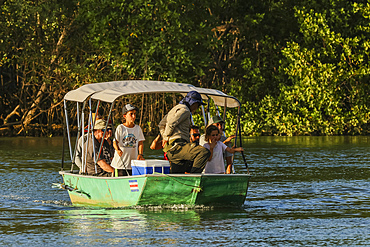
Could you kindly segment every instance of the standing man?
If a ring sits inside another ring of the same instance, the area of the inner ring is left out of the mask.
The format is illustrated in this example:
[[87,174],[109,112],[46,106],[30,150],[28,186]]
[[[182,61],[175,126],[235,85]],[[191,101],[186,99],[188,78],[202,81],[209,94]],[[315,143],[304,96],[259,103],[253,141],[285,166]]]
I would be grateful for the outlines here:
[[206,105],[202,101],[201,95],[195,91],[190,91],[183,100],[180,101],[178,105],[174,106],[166,116],[162,120],[159,125],[161,134],[165,143],[163,151],[167,152],[167,156],[171,164],[171,173],[201,173],[204,169],[210,154],[209,150],[201,146],[194,143],[190,143],[191,114],[195,112],[199,107],[201,105]]
[[[221,117],[217,116],[213,116],[211,120],[209,125],[213,125],[217,127],[219,129],[220,133],[223,133],[225,124]],[[233,165],[232,158],[233,154],[229,152],[225,151],[224,156],[226,160],[227,165],[226,170],[226,174],[230,174],[232,169],[232,163]],[[225,136],[221,135],[220,141],[222,142],[229,147],[231,146],[230,143],[233,138],[235,138],[235,135],[233,135],[227,138]],[[203,134],[200,138],[200,140],[199,141],[202,146],[206,143],[208,143],[205,140],[205,135]]]

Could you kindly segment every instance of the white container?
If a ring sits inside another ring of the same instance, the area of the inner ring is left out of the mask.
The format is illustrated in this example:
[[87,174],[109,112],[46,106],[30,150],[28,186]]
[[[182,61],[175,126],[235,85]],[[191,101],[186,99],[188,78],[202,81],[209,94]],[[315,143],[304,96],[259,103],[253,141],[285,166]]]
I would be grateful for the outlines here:
[[131,160],[132,174],[133,175],[141,175],[157,173],[168,174],[170,173],[170,165],[169,161],[165,160]]

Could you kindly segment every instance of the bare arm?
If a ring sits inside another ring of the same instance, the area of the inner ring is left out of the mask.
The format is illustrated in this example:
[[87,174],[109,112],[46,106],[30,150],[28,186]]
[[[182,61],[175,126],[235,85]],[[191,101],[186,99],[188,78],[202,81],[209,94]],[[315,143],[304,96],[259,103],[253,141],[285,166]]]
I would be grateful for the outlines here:
[[100,159],[97,163],[104,171],[113,173],[114,172],[114,168],[112,167],[108,164],[106,162],[103,158],[101,161]]
[[245,150],[241,147],[235,148],[226,147],[228,148],[224,149],[228,152],[233,153],[238,152],[242,152]]
[[138,144],[138,153],[137,160],[145,160],[143,156],[143,152],[144,148],[143,141],[139,141]]
[[225,140],[222,142],[226,145],[228,145],[230,141],[236,137],[236,135],[232,135],[230,136]]
[[161,149],[163,148],[162,141],[159,139],[161,139],[161,135],[158,135],[153,141],[150,146],[150,149],[155,150]]
[[116,151],[120,157],[121,157],[123,153],[118,146],[118,144],[116,140],[113,141],[113,146]]
[[228,156],[230,157],[226,157],[227,168],[226,169],[226,174],[231,174],[232,166],[232,156]]

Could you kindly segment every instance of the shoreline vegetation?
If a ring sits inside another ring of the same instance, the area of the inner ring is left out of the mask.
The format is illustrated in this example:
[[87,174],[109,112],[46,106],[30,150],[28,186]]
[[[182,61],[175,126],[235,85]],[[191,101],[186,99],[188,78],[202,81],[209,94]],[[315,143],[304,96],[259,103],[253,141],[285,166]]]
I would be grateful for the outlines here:
[[[241,128],[244,136],[357,135],[370,135],[370,21],[370,5],[362,1],[333,0],[323,1],[301,1],[289,0],[267,1],[168,1],[81,1],[70,0],[62,1],[51,0],[42,2],[18,1],[1,1],[0,9],[0,136],[62,136],[63,116],[63,97],[69,91],[88,83],[122,80],[156,80],[188,83],[200,87],[217,89],[238,98],[242,104]],[[151,94],[130,96],[122,99],[115,105],[114,120],[116,124],[120,122],[119,112],[123,105],[129,102],[140,107],[138,123],[147,135],[156,135],[158,131],[157,124],[179,99],[180,95]],[[227,135],[235,131],[235,108],[227,111]],[[195,116],[195,123],[201,125],[201,113]],[[211,116],[216,114],[215,106],[211,105]]]

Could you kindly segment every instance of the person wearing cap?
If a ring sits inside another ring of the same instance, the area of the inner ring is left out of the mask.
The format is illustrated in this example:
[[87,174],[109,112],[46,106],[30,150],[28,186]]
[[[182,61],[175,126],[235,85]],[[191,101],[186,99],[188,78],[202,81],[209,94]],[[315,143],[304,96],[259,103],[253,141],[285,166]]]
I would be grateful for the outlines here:
[[[196,144],[194,145],[199,145],[199,140],[200,136],[199,127],[194,125],[192,125],[190,129],[190,142]],[[152,142],[150,146],[150,149],[154,150],[163,149],[164,147],[164,143],[161,134],[158,134],[157,136]],[[164,154],[164,159],[167,160],[168,160],[165,152]]]
[[[86,167],[87,175],[94,175],[106,177],[111,177],[113,172],[114,172],[114,168],[109,164],[111,158],[110,153],[105,150],[104,139],[103,135],[106,127],[106,121],[102,119],[98,119],[95,123],[93,130],[93,139],[90,134],[89,137],[84,145],[85,148],[87,144]],[[100,153],[100,148],[102,141],[103,143],[102,149]],[[95,164],[95,159],[97,160],[96,165]]]
[[112,160],[113,159],[115,150],[113,146],[113,139],[112,141],[113,133],[113,129],[112,120],[110,120],[109,119],[108,124],[106,131],[106,134],[104,140],[105,138],[104,144],[103,142],[104,147],[103,151],[107,153],[111,159],[106,163],[111,164]]
[[[87,124],[84,128],[84,133],[83,135],[79,137],[76,148],[76,153],[75,157],[74,162],[80,170],[80,173],[83,173],[82,168],[82,155],[83,151],[82,149],[82,145],[83,141],[85,143],[87,139],[88,133],[88,126]],[[93,121],[95,121],[101,119],[102,119],[102,117],[103,109],[101,108],[98,109],[98,114],[96,115],[96,109],[93,109],[92,112],[92,117]],[[95,115],[96,116],[96,120],[95,117]]]
[[[224,129],[225,123],[220,116],[213,116],[208,126],[213,125],[217,127],[219,129],[220,133],[223,133]],[[227,151],[225,151],[224,155],[227,164],[226,173],[229,174],[231,173],[232,163],[232,158],[233,154]],[[220,136],[220,141],[222,142],[229,147],[230,147],[231,141],[234,137],[235,139],[235,135],[233,135],[229,137],[226,138],[225,136],[221,135]],[[205,134],[202,134],[199,140],[200,145],[204,146],[207,142],[205,139]]]
[[195,91],[190,91],[179,104],[173,107],[169,112],[161,121],[159,124],[159,128],[165,144],[163,150],[166,154],[171,164],[171,173],[200,173],[203,171],[208,159],[210,156],[210,151],[203,147],[190,142],[190,128],[192,124],[191,118],[191,114],[195,112],[201,105],[205,105],[202,101],[201,95]]
[[[92,109],[92,120],[95,121],[99,119],[103,119],[102,114],[103,116],[103,110],[102,108],[98,108],[98,111],[96,115],[96,108],[94,109]],[[84,133],[87,133],[88,131],[88,126],[87,124],[84,128]]]
[[123,115],[123,123],[118,126],[115,132],[115,137],[113,142],[113,146],[115,150],[112,165],[118,172],[118,176],[132,175],[131,160],[144,160],[143,151],[144,149],[143,142],[145,139],[142,130],[139,125],[135,125],[136,113],[138,112],[138,108],[130,104],[128,104],[123,107],[122,111]]
[[[109,153],[110,159],[105,161],[109,164],[110,164],[114,154],[114,149],[112,143],[111,136],[112,138],[112,121],[110,120],[108,124],[108,126],[107,131],[105,136],[105,140],[103,144],[104,146],[103,151]],[[82,154],[83,156],[82,143],[86,143],[88,134],[87,131],[88,129],[86,125],[84,133],[85,132],[86,132],[84,135],[79,138],[77,143],[76,150],[75,160],[74,161],[77,166],[80,170],[80,173],[83,173],[82,168]],[[101,115],[98,115],[96,121],[102,119]],[[94,119],[94,115],[93,118],[91,119]]]

